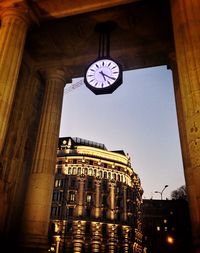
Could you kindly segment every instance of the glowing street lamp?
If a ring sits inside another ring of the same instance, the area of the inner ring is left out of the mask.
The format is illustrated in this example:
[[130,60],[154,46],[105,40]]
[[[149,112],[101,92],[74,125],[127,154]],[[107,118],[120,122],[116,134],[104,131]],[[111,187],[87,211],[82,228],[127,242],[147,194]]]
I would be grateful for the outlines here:
[[155,193],[159,193],[161,195],[161,199],[162,201],[162,196],[164,191],[168,186],[169,185],[165,185],[161,192],[157,191],[155,191]]
[[171,236],[167,236],[166,240],[168,244],[172,244],[170,245],[174,244],[174,238]]

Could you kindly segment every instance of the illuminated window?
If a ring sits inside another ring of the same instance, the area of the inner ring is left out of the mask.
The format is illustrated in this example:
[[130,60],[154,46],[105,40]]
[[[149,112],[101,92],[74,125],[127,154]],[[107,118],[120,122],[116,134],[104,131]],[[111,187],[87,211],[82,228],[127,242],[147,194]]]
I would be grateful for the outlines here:
[[163,222],[166,224],[167,222],[167,220],[165,218]]
[[72,168],[70,166],[68,169],[68,173],[69,175],[72,174]]
[[92,176],[92,169],[89,169],[88,175]]
[[167,227],[164,227],[164,230],[167,231]]
[[160,231],[160,227],[158,225],[157,227],[157,231]]
[[99,177],[102,178],[102,171],[99,172]]
[[90,204],[92,200],[92,197],[89,193],[86,197],[86,201],[89,205]]
[[78,171],[78,175],[82,174],[81,173],[81,168],[79,166]]
[[69,195],[69,200],[70,202],[74,202],[75,200],[75,193],[74,192],[70,192]]
[[61,187],[62,185],[62,180],[60,179],[56,179],[55,182],[55,187]]
[[73,170],[73,175],[77,174],[76,173],[76,167],[74,167]]

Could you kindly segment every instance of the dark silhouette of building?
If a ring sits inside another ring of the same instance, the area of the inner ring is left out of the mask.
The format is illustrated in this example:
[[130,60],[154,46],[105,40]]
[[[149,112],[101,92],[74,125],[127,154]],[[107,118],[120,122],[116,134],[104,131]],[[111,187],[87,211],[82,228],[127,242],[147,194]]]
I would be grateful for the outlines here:
[[177,200],[151,200],[143,200],[143,243],[145,250],[144,251],[148,253],[187,253],[191,252],[191,230],[189,212],[188,205],[188,201],[179,199]]
[[130,253],[135,252],[142,253],[142,223],[141,219],[142,209],[142,196],[143,192],[138,175],[134,172],[130,162],[130,157],[121,150],[117,151],[108,151],[104,145],[79,138],[60,138],[57,156],[56,174],[52,201],[50,231],[51,249],[57,252],[88,252]]

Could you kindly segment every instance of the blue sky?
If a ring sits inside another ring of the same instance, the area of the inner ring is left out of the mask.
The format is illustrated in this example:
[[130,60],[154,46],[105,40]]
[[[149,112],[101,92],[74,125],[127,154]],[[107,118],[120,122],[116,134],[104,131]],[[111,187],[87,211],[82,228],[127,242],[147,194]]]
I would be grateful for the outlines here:
[[[60,132],[60,137],[69,136],[78,137],[105,144],[108,150],[118,150],[122,149],[130,155],[134,171],[139,175],[144,191],[143,198],[149,198],[160,199],[160,194],[153,193],[156,191],[161,191],[166,184],[170,186],[163,192],[163,198],[169,198],[172,191],[185,184],[177,121],[173,85],[171,70],[164,66],[128,71],[123,72],[123,83],[113,94],[105,95],[95,95],[84,85],[64,94]],[[73,79],[73,83],[77,83],[79,79]]]

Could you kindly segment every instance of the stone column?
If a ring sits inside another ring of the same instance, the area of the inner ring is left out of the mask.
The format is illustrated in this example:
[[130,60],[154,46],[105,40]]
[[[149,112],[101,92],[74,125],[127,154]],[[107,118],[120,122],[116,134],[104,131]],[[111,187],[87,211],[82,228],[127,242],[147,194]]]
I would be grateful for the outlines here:
[[101,247],[102,237],[101,224],[98,222],[92,222],[91,225],[92,234],[91,243],[91,252],[94,253],[101,252]]
[[9,8],[4,10],[1,14],[0,44],[0,123],[0,152],[1,154],[4,142],[8,125],[10,114],[12,107],[15,90],[22,57],[26,35],[29,24],[29,19],[26,11],[13,8]]
[[84,192],[85,180],[85,176],[83,175],[81,175],[79,180],[78,195],[77,204],[75,214],[78,218],[79,217],[83,216],[84,212]]
[[37,252],[42,252],[47,250],[47,240],[49,221],[52,196],[54,179],[57,150],[57,146],[59,135],[59,130],[63,96],[63,92],[66,81],[65,76],[65,71],[61,69],[54,70],[50,70],[43,73],[46,81],[45,86],[45,90],[40,121],[40,124],[37,138],[34,158],[27,191],[24,209],[22,228],[22,246],[29,252],[28,250],[37,248]]
[[125,184],[123,187],[123,221],[127,221],[127,187]]
[[101,181],[98,179],[96,179],[95,184],[95,205],[93,209],[94,211],[93,210],[93,215],[95,218],[99,218],[101,213],[100,214],[101,210],[101,205],[100,201],[101,197]]
[[123,249],[123,253],[128,253],[129,251],[129,239],[128,235],[129,231],[129,227],[127,226],[122,226],[123,241],[122,245]]
[[109,204],[108,217],[110,220],[114,220],[115,218],[115,189],[116,183],[113,181],[112,180],[109,184],[109,190],[110,188],[109,195]]
[[111,253],[115,253],[116,251],[116,244],[117,240],[116,239],[117,225],[112,224],[108,224],[107,226],[108,230],[108,242],[107,240],[108,252]]
[[81,253],[82,251],[82,250],[84,243],[85,227],[85,221],[74,221],[73,224],[73,253]]
[[200,252],[200,188],[199,184],[200,180],[200,81],[200,31],[199,26],[200,22],[200,18],[199,14],[200,10],[200,0],[171,0],[171,7],[173,26],[177,63],[180,86],[180,97],[182,109],[182,114],[179,119],[184,121],[184,124],[178,126],[182,128],[181,133],[181,143],[183,143],[184,148],[187,152],[183,152],[184,168],[187,185],[187,188],[192,224],[193,237],[195,252]]

